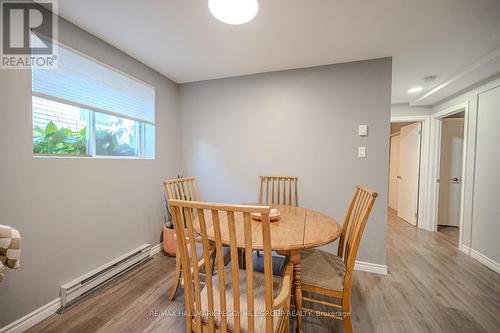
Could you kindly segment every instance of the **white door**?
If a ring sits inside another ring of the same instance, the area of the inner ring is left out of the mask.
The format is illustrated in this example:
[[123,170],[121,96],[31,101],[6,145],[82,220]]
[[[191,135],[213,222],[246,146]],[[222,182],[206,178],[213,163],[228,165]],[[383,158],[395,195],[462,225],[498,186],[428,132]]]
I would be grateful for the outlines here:
[[438,225],[459,226],[462,167],[463,143],[463,132],[464,120],[458,118],[442,119],[440,164],[438,214]]
[[390,141],[390,163],[389,186],[389,207],[397,211],[398,207],[398,191],[399,181],[398,177],[399,175],[399,148],[400,134],[391,136]]
[[399,153],[400,158],[399,167],[398,205],[397,214],[398,216],[413,225],[417,225],[418,192],[419,186],[420,152],[420,133],[421,123],[415,123],[401,128],[400,134]]

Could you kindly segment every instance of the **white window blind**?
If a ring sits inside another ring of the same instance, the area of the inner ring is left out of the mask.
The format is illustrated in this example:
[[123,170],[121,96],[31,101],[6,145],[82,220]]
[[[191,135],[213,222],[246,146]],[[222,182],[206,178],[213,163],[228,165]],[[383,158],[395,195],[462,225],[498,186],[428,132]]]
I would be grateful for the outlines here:
[[153,124],[155,123],[155,91],[152,87],[90,59],[60,45],[53,45],[58,48],[58,68],[48,69],[32,68],[32,87],[33,95],[50,99],[88,109]]

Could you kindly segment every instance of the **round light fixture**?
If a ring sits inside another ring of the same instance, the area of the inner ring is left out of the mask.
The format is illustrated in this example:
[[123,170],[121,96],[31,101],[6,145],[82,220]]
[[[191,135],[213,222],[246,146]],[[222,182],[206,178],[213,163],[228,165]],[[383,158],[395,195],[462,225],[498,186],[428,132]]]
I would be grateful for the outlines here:
[[227,24],[236,25],[243,24],[248,22],[252,20],[256,15],[258,11],[259,7],[257,0],[209,0],[208,3],[209,9],[213,16],[219,20]]
[[413,93],[417,93],[421,91],[422,91],[423,88],[421,87],[412,87],[414,88],[410,88],[408,91],[408,93],[415,94]]

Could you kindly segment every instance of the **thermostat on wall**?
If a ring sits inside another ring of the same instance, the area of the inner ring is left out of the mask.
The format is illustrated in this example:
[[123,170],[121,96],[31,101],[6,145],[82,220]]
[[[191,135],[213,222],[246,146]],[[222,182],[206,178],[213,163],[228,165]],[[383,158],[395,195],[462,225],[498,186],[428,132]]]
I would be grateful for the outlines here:
[[359,125],[358,128],[358,135],[361,136],[368,136],[368,125]]

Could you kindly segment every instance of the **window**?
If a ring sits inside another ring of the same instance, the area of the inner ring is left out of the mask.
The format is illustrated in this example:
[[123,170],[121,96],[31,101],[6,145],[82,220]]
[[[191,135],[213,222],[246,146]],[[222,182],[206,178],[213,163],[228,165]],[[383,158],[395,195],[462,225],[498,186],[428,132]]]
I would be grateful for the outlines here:
[[33,97],[32,102],[33,126],[33,153],[37,154],[58,155],[88,155],[87,150],[88,145],[87,140],[87,134],[88,112],[77,107],[54,102],[35,97]]
[[32,68],[32,90],[33,152],[35,156],[44,156],[65,155],[87,157],[114,157],[155,159],[155,93],[152,87],[60,45],[53,45],[59,48],[58,67],[54,69]]
[[97,113],[95,116],[96,140],[96,155],[103,156],[137,156],[138,152],[138,134],[140,124],[135,121],[110,115]]

